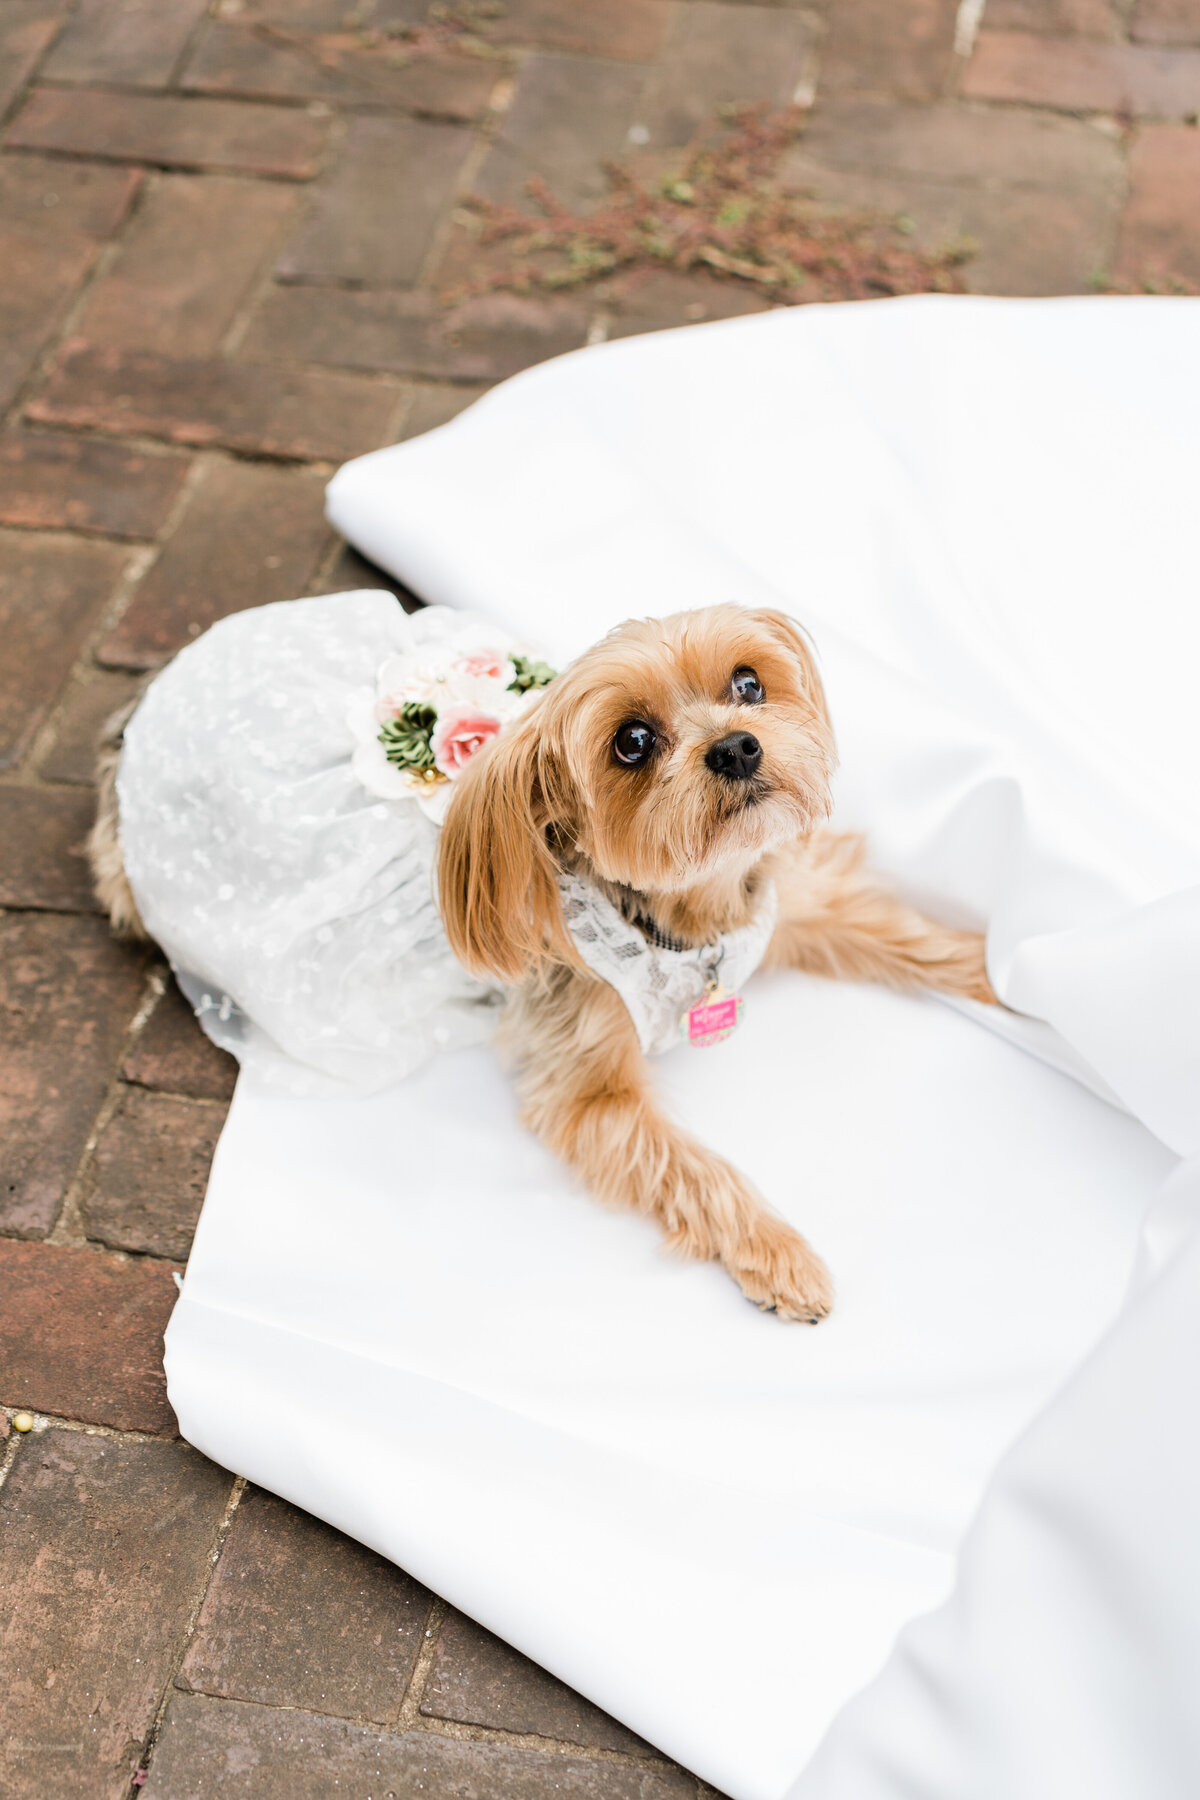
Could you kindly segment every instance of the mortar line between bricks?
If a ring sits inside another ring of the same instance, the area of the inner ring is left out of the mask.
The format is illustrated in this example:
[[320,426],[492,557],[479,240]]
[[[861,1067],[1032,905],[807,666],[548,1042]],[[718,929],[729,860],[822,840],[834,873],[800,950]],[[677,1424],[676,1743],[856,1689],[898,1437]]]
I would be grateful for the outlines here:
[[[153,546],[157,539],[151,534],[128,535],[89,526],[80,526],[68,523],[62,525],[54,524],[48,526],[21,520],[0,519],[0,531],[40,537],[62,535],[92,543],[106,544],[118,550]],[[63,435],[78,436],[74,431]]]
[[420,1724],[419,1710],[435,1657],[443,1623],[450,1610],[446,1601],[439,1596],[433,1595],[420,1650],[409,1676],[396,1717],[395,1729],[402,1732]]
[[[661,41],[658,52],[650,64],[643,65],[644,77],[634,102],[630,116],[630,129],[641,122],[648,98],[652,97],[653,83],[656,77],[670,66],[671,59],[678,39],[684,31],[688,9],[687,0],[676,0]],[[632,141],[627,136],[625,146],[627,150]]]
[[433,287],[437,270],[449,245],[458,205],[469,197],[471,189],[491,151],[502,122],[514,97],[524,64],[523,59],[496,79],[489,94],[488,108],[474,129],[471,143],[460,166],[453,188],[434,231],[415,284],[416,288]]
[[210,1704],[228,1708],[251,1707],[262,1711],[290,1713],[347,1723],[374,1733],[395,1736],[414,1734],[541,1752],[548,1758],[563,1757],[617,1765],[645,1772],[678,1766],[662,1753],[645,1756],[528,1733],[513,1732],[498,1727],[476,1726],[419,1715],[409,1724],[386,1724],[365,1715],[326,1713],[312,1706],[260,1701],[198,1688],[190,1689]]
[[[361,101],[343,97],[333,100],[312,96],[286,95],[250,88],[231,92],[181,86],[157,87],[92,80],[75,82],[51,77],[37,83],[39,90],[74,95],[97,93],[119,98],[155,98],[197,105],[215,104],[232,108],[260,106],[281,112],[321,119],[340,116],[345,112],[358,116],[399,117],[470,128],[473,120],[417,102],[401,103],[365,97]],[[11,150],[74,158],[107,159],[106,152],[12,144]],[[223,167],[220,172],[243,173],[250,177],[303,184],[313,181],[313,176]],[[513,64],[524,54],[545,53],[545,46],[528,46],[521,49],[514,48],[497,67]],[[209,165],[162,163],[139,156],[138,164],[160,168],[195,168]],[[610,60],[620,66],[633,66],[620,59],[588,58],[592,60]],[[21,91],[24,98],[33,83]]]
[[[336,99],[296,99],[292,108],[315,118],[330,116],[343,117],[403,118],[417,122],[473,129],[479,121],[415,100],[401,104],[372,98],[355,99],[342,95]],[[138,94],[153,91],[167,98],[185,97],[195,99],[227,101],[233,105],[283,104],[281,96],[262,90],[247,88],[231,93],[182,87],[163,94],[160,90],[137,89]],[[291,177],[286,179],[309,181],[314,177]]]
[[[78,783],[54,783],[41,775],[39,765],[53,746],[55,733],[72,699],[85,684],[89,673],[97,668],[93,652],[107,630],[114,609],[123,596],[122,611],[145,573],[155,559],[157,545],[151,541],[138,545],[124,544],[128,559],[107,603],[102,609],[63,680],[57,695],[42,724],[34,734],[22,760],[0,778],[0,786],[42,790],[70,788],[78,791]],[[11,907],[13,911],[47,910],[39,907]]]
[[[40,773],[38,766],[53,746],[55,733],[70,702],[99,666],[94,655],[100,643],[116,627],[149,570],[153,567],[181,522],[204,470],[216,462],[267,461],[275,465],[278,459],[240,456],[225,450],[192,451],[187,471],[165,520],[154,538],[137,543],[117,539],[118,545],[128,553],[127,565],[63,681],[58,696],[18,766],[0,776],[0,785],[43,788],[77,785],[49,783]],[[321,461],[298,465],[331,474],[335,465]],[[55,434],[74,438],[101,434],[65,431]],[[142,440],[132,437],[113,440],[137,448]],[[96,538],[98,534],[66,533],[70,536]],[[409,398],[405,384],[396,383],[402,390],[402,400]],[[136,670],[149,678],[153,671]]]
[[[194,446],[167,439],[154,438],[135,432],[122,434],[102,431],[90,425],[69,425],[47,420],[27,419],[5,429],[18,429],[22,435],[45,440],[71,440],[80,439],[122,447],[142,455],[180,462],[191,461],[201,449],[239,461],[277,461],[277,457],[214,446]],[[70,524],[27,527],[41,532],[56,531],[93,538],[104,534]],[[156,542],[156,535],[148,539],[117,539],[119,543]],[[5,524],[4,529],[22,529],[26,527]]]
[[99,666],[96,653],[102,641],[116,628],[139,588],[174,536],[215,458],[212,452],[200,450],[195,453],[158,533],[146,551],[142,565],[135,574],[119,582],[95,629],[82,649],[76,668],[83,662],[92,667]]
[[[64,1189],[63,1199],[52,1228],[43,1241],[51,1244],[99,1250],[100,1246],[88,1238],[84,1229],[82,1206],[83,1187],[99,1137],[115,1114],[125,1085],[120,1072],[133,1045],[158,1003],[165,988],[165,975],[161,966],[152,966],[148,970],[142,998],[122,1037],[115,1061],[115,1073],[108,1084],[76,1166]],[[119,1252],[127,1257],[134,1253]]]
[[1121,194],[1108,225],[1104,259],[1101,268],[1094,273],[1098,278],[1107,278],[1116,265],[1122,228],[1132,198],[1132,184],[1130,166],[1130,151],[1137,125],[1121,130],[1118,145],[1121,162]]
[[38,80],[39,72],[46,59],[56,45],[69,19],[73,17],[74,7],[73,2],[63,13],[54,32],[36,58],[24,81],[14,93],[6,107],[0,108],[0,130],[11,122]]
[[[386,440],[389,445],[397,441],[404,422],[413,408],[414,398],[407,385],[388,416],[386,427]],[[335,542],[340,545],[342,541],[336,532],[333,532]]]
[[[43,724],[35,734],[25,755],[13,771],[11,785],[41,788],[56,786],[39,775],[38,764],[52,746],[52,735],[74,693],[84,684],[88,672],[98,667],[94,659],[94,651],[104,636],[129,603],[135,589],[156,558],[159,547],[154,541],[138,546],[128,546],[128,560],[107,602],[99,611],[96,622],[63,680],[59,693]],[[182,485],[186,489],[191,472]]]
[[[1186,125],[1195,115],[1194,109],[1165,113],[1145,111],[1136,113],[1112,107],[1072,105],[1047,99],[1033,101],[1026,97],[970,96],[971,104],[1002,113],[1024,112],[1070,118],[1086,124],[1101,120],[1111,121],[1115,128],[1124,129],[1127,120],[1133,129],[1165,124]],[[885,96],[870,95],[865,97],[878,99]]]
[[30,1407],[1,1402],[7,1412],[26,1411],[35,1421],[27,1437],[37,1438],[49,1430],[63,1430],[81,1435],[99,1436],[124,1445],[148,1443],[183,1442],[176,1434],[158,1434],[118,1428],[36,1410]]
[[[229,1099],[219,1099],[204,1095],[198,1095],[164,1087],[151,1087],[144,1083],[128,1079],[122,1076],[121,1083],[126,1090],[149,1094],[158,1098],[186,1103],[188,1107],[228,1113],[230,1103]],[[150,1256],[156,1260],[174,1261],[179,1259],[169,1256],[163,1256],[155,1252],[136,1251],[126,1254]]]
[[[218,354],[225,359],[232,359],[240,347],[250,323],[262,300],[275,285],[275,272],[280,254],[286,243],[304,228],[315,204],[320,185],[314,182],[308,195],[299,204],[296,218],[281,221],[272,235],[269,252],[264,256],[259,277],[249,285],[247,294],[223,336]],[[335,166],[345,141],[346,121],[334,114],[323,162],[323,173]]]
[[417,1730],[432,1735],[466,1741],[503,1743],[513,1747],[538,1749],[551,1754],[585,1755],[593,1760],[612,1761],[625,1765],[644,1767],[656,1759],[637,1757],[625,1752],[604,1750],[597,1746],[588,1747],[534,1733],[520,1733],[497,1727],[469,1725],[421,1712],[444,1623],[453,1609],[443,1598],[434,1595],[421,1648],[410,1676],[394,1729],[398,1732]]
[[0,1458],[0,1491],[1,1491],[16,1460],[24,1434],[12,1430],[10,1421],[10,1432],[9,1441],[4,1445],[3,1454]]
[[[234,177],[273,182],[291,189],[309,184],[316,177],[308,175],[291,175],[236,165],[158,159],[152,156],[109,153],[99,149],[79,150],[50,146],[5,143],[1,147],[6,156],[23,156],[43,158],[63,163],[116,165],[169,174],[190,174]],[[147,90],[135,90],[143,95]],[[179,97],[173,94],[164,97]]]
[[[21,431],[36,427],[47,435],[68,439],[80,438],[140,451],[153,450],[163,454],[178,452],[181,460],[206,453],[234,462],[262,465],[279,468],[309,468],[332,473],[338,465],[327,458],[170,437],[150,438],[143,433],[114,431],[86,424],[61,423],[49,420],[19,421]],[[351,364],[320,365],[310,358],[293,363],[281,358],[277,361],[233,366],[272,368],[286,366],[334,368],[353,375],[364,384],[386,388],[401,385],[412,379],[409,375],[386,371],[362,370]],[[214,357],[178,360],[208,362],[225,360]],[[45,528],[72,531],[72,526]]]
[[[119,254],[132,223],[140,213],[149,182],[144,170],[123,217],[104,242],[76,290],[59,326],[43,346],[17,390],[4,416],[3,425],[9,428],[19,423],[24,409],[51,372],[60,350],[74,330],[89,302],[94,288],[102,277],[107,274]],[[136,172],[143,167],[137,163],[124,158],[123,166]]]
[[[195,1632],[197,1622],[240,1501],[247,1485],[246,1477],[234,1476],[224,1512],[215,1532],[206,1572],[200,1584],[200,1591],[182,1633],[177,1652],[165,1680],[162,1694],[149,1730],[143,1741],[139,1762],[140,1768],[149,1769],[161,1733],[166,1711],[175,1690],[174,1685]],[[139,1791],[130,1780],[130,1794],[136,1798]]]
[[191,56],[201,35],[218,18],[214,0],[209,0],[203,11],[198,15],[168,74],[165,85],[166,90],[171,93],[186,92],[180,85],[184,67]]
[[[97,93],[126,98],[142,97],[167,99],[193,105],[216,104],[235,108],[246,104],[267,105],[277,110],[319,117],[326,116],[332,103],[310,96],[272,94],[261,99],[256,95],[205,91],[164,84],[150,86],[112,80],[94,79],[72,81],[51,76],[36,84],[43,90],[68,94]],[[314,107],[325,107],[326,113],[314,112]],[[287,177],[291,180],[306,180],[310,177]],[[202,15],[201,24],[209,16]]]
[[120,166],[140,174],[139,183],[122,218],[108,235],[65,312],[58,328],[43,345],[0,422],[9,430],[22,421],[22,413],[51,372],[62,348],[75,330],[92,299],[92,292],[121,255],[126,237],[144,204],[144,196],[156,190],[158,180],[152,180],[144,164],[126,157]]
[[432,1736],[463,1742],[498,1745],[541,1752],[549,1756],[573,1757],[644,1770],[670,1766],[672,1761],[660,1752],[650,1757],[543,1736],[535,1733],[522,1733],[502,1728],[472,1724],[440,1718],[435,1715],[417,1714],[410,1729]]

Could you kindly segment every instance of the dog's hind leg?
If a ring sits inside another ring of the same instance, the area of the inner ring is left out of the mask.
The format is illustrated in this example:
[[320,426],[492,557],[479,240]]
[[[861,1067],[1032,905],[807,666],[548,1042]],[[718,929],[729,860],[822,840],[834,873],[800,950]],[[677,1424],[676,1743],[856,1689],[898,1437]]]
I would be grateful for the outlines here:
[[778,875],[779,919],[763,966],[790,967],[827,977],[879,983],[901,990],[932,989],[994,1004],[997,1000],[986,971],[984,938],[978,933],[943,926],[900,900],[863,868],[864,849],[858,838],[825,833],[798,847]]
[[120,842],[118,803],[116,781],[124,730],[140,698],[140,694],[108,719],[101,736],[96,762],[97,815],[88,839],[87,850],[95,894],[118,936],[136,938],[147,937],[125,870]]

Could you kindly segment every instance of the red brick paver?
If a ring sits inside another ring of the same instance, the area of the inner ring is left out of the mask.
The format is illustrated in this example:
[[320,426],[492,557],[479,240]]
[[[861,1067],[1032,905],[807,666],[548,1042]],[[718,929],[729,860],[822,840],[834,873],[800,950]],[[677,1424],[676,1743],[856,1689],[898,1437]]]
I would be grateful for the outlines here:
[[[235,1068],[203,1035],[154,950],[115,942],[95,910],[83,857],[98,728],[152,670],[218,618],[263,602],[368,585],[417,599],[332,536],[322,491],[340,460],[442,425],[497,380],[587,342],[767,309],[769,290],[660,266],[639,283],[487,292],[509,251],[481,243],[468,198],[525,207],[531,177],[583,214],[607,196],[606,162],[624,157],[649,184],[675,173],[692,133],[728,103],[795,104],[805,129],[780,174],[832,209],[879,208],[928,251],[966,243],[968,289],[1016,296],[1200,285],[1200,0],[988,0],[983,10],[954,0],[526,0],[438,10],[427,0],[9,0],[0,9],[0,1568],[8,1627],[0,1647],[0,1790],[18,1800],[105,1797],[174,1800],[216,1792],[288,1800],[348,1791],[439,1800],[471,1791],[504,1800],[695,1800],[698,1785],[619,1724],[376,1556],[206,1463],[178,1440],[162,1374],[162,1342]],[[8,1429],[17,1406],[41,1415],[29,1437]]]
[[1200,47],[1200,5],[1197,0],[1135,0],[1131,24],[1131,34],[1136,40],[1172,46],[1188,45]]
[[388,1732],[314,1713],[248,1705],[232,1706],[197,1695],[176,1694],[170,1702],[150,1777],[142,1791],[144,1800],[185,1800],[220,1791],[217,1785],[230,1767],[254,1770],[254,1787],[242,1789],[260,1800],[324,1800],[336,1793],[417,1795],[435,1800],[486,1794],[489,1800],[581,1800],[692,1800],[696,1784],[681,1769],[567,1755],[546,1756],[535,1749],[446,1737],[426,1731]]
[[[91,439],[15,431],[0,436],[0,524],[46,528],[63,528],[120,539],[153,539],[162,528],[179,491],[187,466],[181,459],[155,455]],[[0,580],[7,584],[11,577],[6,569]]]
[[177,1680],[180,1688],[228,1698],[389,1724],[398,1721],[405,1693],[424,1643],[431,1602],[428,1591],[366,1549],[266,1493],[249,1490],[241,1502]]
[[860,4],[835,6],[830,19],[829,36],[821,64],[820,87],[828,95],[853,91],[885,94],[898,99],[924,101],[937,99],[945,90],[953,65],[955,31],[958,12],[956,0],[860,0]]
[[75,164],[59,165],[47,158],[0,158],[0,267],[5,275],[0,287],[0,407],[6,407],[16,398],[38,355],[62,321],[82,281],[94,265],[107,235],[116,229],[134,197],[141,177],[135,170],[94,166],[81,172]]
[[230,1476],[178,1442],[133,1442],[59,1428],[21,1442],[0,1506],[0,1566],[3,1570],[5,1629],[0,1636],[0,1689],[5,1695],[4,1733],[0,1739],[0,1787],[8,1800],[125,1800],[162,1694],[203,1588],[230,1489]]
[[41,68],[42,76],[57,82],[95,83],[156,88],[168,82],[201,16],[207,11],[207,0],[154,0],[154,5],[112,5],[111,0],[80,0]]
[[420,1708],[421,1714],[469,1725],[492,1727],[584,1746],[595,1746],[636,1756],[653,1756],[657,1753],[627,1729],[463,1615],[452,1612],[442,1621],[430,1674]]
[[46,793],[19,787],[0,788],[0,907],[76,913],[97,910],[83,849],[94,811],[88,794],[72,788]]
[[45,5],[14,8],[0,18],[0,116],[7,109],[14,96],[19,94],[28,77],[52,42],[62,23],[64,6],[48,0]]
[[41,423],[79,427],[113,435],[143,434],[182,444],[215,445],[249,454],[304,460],[343,460],[354,446],[385,435],[396,409],[396,396],[380,386],[322,372],[233,365],[222,359],[174,359],[142,351],[71,345],[40,396],[29,404],[28,417]]
[[[125,549],[85,538],[0,531],[0,639],[5,647],[0,667],[0,768],[18,763],[66,678],[90,628],[98,622],[129,562]],[[19,510],[19,476],[16,497],[10,495],[9,504]]]
[[133,674],[86,667],[77,671],[43,740],[49,739],[37,765],[39,775],[48,782],[91,787],[95,774],[97,742],[108,721],[134,699],[140,687],[140,677]]
[[153,1256],[186,1259],[202,1205],[214,1150],[226,1110],[194,1100],[132,1087],[120,1092],[115,1112],[101,1130],[82,1185],[80,1200],[82,1226],[88,1238],[116,1249],[149,1253]]
[[982,32],[977,51],[963,84],[964,94],[981,99],[1024,102],[1070,110],[1171,118],[1191,117],[1200,111],[1200,52],[1072,38],[1057,39],[1033,34]]
[[327,138],[327,123],[303,113],[265,105],[239,104],[217,99],[186,99],[154,94],[116,94],[102,90],[45,88],[35,91],[6,134],[8,145],[171,167],[228,170],[301,179],[316,175]]
[[1121,229],[1117,259],[1117,275],[1133,280],[1149,274],[1162,284],[1179,275],[1200,286],[1200,129],[1173,125],[1146,125],[1136,136],[1130,156],[1130,194]]
[[[254,605],[291,597],[305,589],[328,535],[320,509],[325,479],[317,472],[265,463],[245,464],[209,460],[198,469],[177,527],[116,627],[98,646],[97,659],[109,666],[138,669],[156,666],[219,618]],[[396,405],[391,394],[384,396],[387,406]]]
[[160,1261],[121,1258],[89,1249],[0,1239],[0,1364],[4,1403],[127,1431],[170,1433],[175,1429],[161,1366],[161,1337],[176,1297],[171,1265]]
[[[406,65],[384,46],[365,44],[360,33],[341,27],[326,31],[302,31],[280,8],[280,18],[270,23],[240,16],[232,22],[216,21],[208,27],[181,80],[186,89],[229,95],[337,102],[350,107],[374,105],[392,106],[439,119],[474,120],[483,114],[498,76],[497,64],[454,56],[430,56]],[[327,24],[345,16],[345,8],[337,7]]]
[[[144,957],[116,944],[100,919],[15,912],[0,916],[0,1229],[25,1236],[44,1236],[53,1227],[116,1069],[145,988]],[[0,1387],[0,1403],[15,1398]]]
[[232,1098],[237,1066],[232,1056],[218,1048],[197,1029],[192,1011],[174,983],[169,983],[159,999],[149,1019],[129,1051],[121,1070],[124,1081],[154,1090],[217,1101],[227,1101]]
[[300,196],[295,188],[281,184],[218,176],[200,177],[171,173],[151,179],[112,264],[91,290],[86,307],[75,323],[75,334],[93,344],[162,353],[176,358],[215,355],[244,305],[276,242],[297,214]]

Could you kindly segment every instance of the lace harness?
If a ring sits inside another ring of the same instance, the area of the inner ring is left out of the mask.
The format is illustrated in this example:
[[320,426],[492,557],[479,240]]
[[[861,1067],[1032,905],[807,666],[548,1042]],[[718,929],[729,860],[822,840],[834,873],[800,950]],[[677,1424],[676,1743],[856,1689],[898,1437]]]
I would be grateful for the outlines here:
[[680,1024],[689,1009],[702,1000],[711,981],[717,978],[725,989],[736,993],[760,964],[775,926],[777,900],[773,884],[766,885],[757,912],[746,926],[717,938],[716,942],[680,950],[649,941],[595,885],[564,871],[558,878],[564,917],[575,944],[586,965],[617,992],[631,1015],[644,1054],[661,1054],[680,1042]]

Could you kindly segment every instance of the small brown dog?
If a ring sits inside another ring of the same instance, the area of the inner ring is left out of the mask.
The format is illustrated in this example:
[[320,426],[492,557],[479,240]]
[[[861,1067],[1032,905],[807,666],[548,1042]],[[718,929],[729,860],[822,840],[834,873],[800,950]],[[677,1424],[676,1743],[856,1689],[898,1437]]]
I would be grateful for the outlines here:
[[513,985],[502,1028],[531,1128],[573,1167],[599,1199],[651,1215],[683,1255],[720,1261],[752,1301],[787,1318],[817,1322],[832,1306],[830,1275],[804,1238],[770,1211],[742,1173],[674,1126],[653,1096],[637,1029],[621,995],[585,963],[564,919],[560,883],[564,871],[595,887],[648,942],[674,950],[715,943],[749,925],[773,885],[779,911],[762,964],[910,989],[929,988],[993,1003],[981,936],[937,925],[889,893],[864,871],[861,842],[825,831],[836,750],[823,692],[804,634],[787,615],[726,606],[622,625],[570,666],[521,720],[471,762],[456,784],[439,847],[439,901],[450,944],[468,969]]
[[[575,1168],[598,1198],[656,1217],[670,1244],[688,1256],[719,1260],[756,1304],[790,1318],[817,1321],[832,1304],[829,1274],[803,1237],[772,1213],[742,1174],[674,1126],[655,1101],[644,1055],[733,1000],[703,1006],[719,968],[773,966],[992,1000],[981,937],[931,922],[890,894],[864,871],[859,841],[827,831],[834,742],[822,689],[803,633],[788,616],[729,605],[622,625],[558,676],[523,716],[471,760],[456,781],[438,851],[439,902],[450,945],[467,968],[510,985],[502,1034],[517,1070],[528,1125]],[[119,932],[144,934],[121,854],[115,781],[124,716],[112,721],[98,767],[99,810],[89,846],[97,894]],[[630,986],[634,965],[653,995]]]

